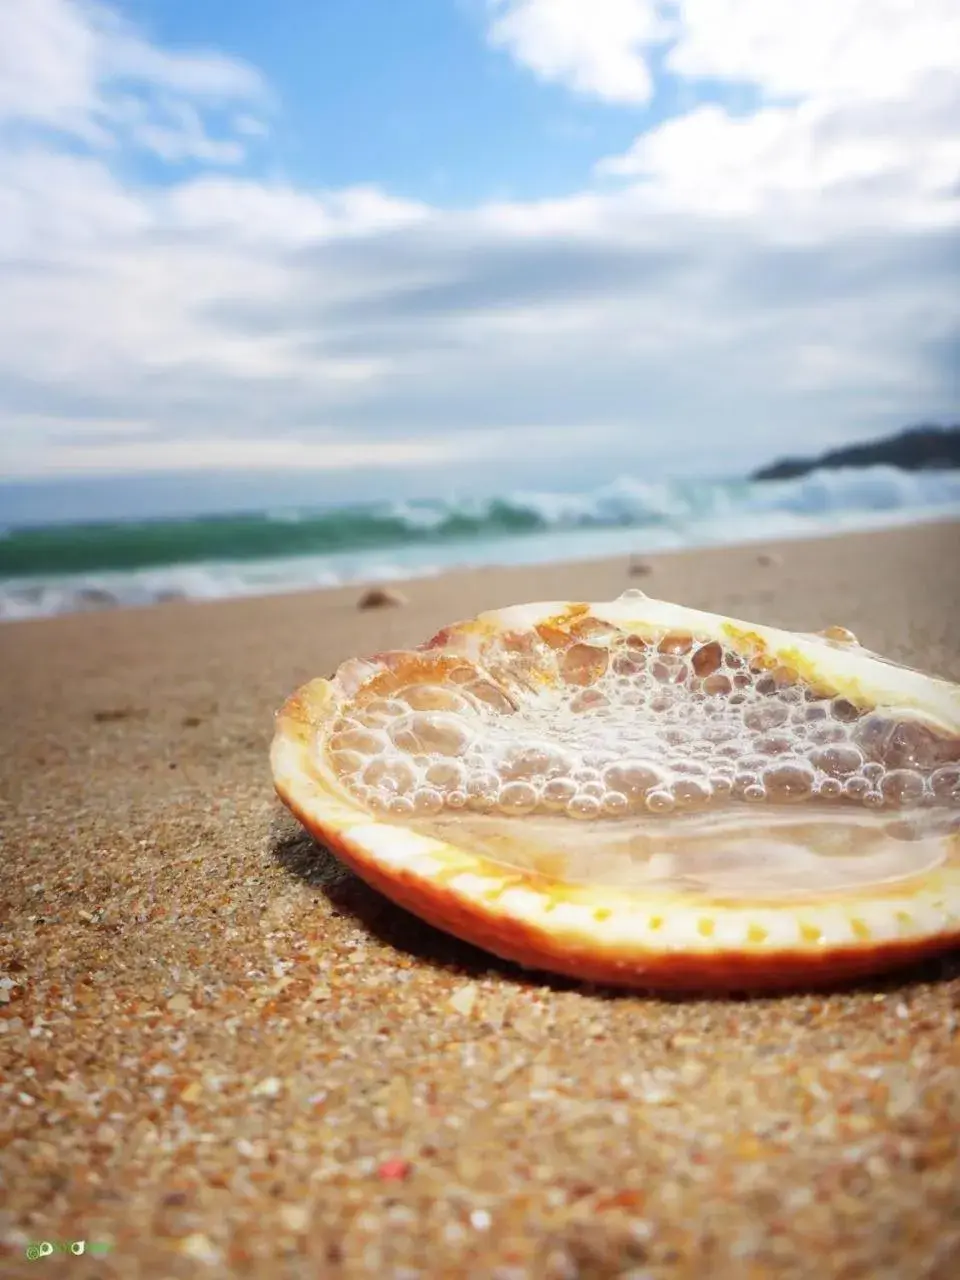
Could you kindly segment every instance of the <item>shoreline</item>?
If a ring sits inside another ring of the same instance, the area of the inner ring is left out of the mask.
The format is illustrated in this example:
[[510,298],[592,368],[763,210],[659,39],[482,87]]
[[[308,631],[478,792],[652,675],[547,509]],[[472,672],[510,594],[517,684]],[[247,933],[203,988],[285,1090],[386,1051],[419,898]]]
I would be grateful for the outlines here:
[[[774,532],[762,527],[762,517],[755,517],[754,529],[734,519],[732,539],[724,521],[691,526],[682,545],[668,545],[679,533],[654,525],[565,528],[471,539],[389,545],[364,550],[229,560],[178,561],[122,570],[95,570],[64,574],[0,576],[0,623],[146,607],[181,601],[214,602],[233,599],[268,599],[287,594],[408,582],[470,571],[539,568],[558,563],[579,564],[628,556],[647,557],[728,548],[772,545],[954,522],[960,515],[954,506],[921,510],[834,513],[834,529],[824,530],[821,516],[781,517]],[[184,579],[193,579],[193,588],[184,587]],[[507,550],[511,558],[499,558]]]
[[358,586],[28,619],[0,630],[0,847],[0,1139],[6,1143],[0,1253],[11,1275],[29,1273],[25,1250],[32,1242],[86,1239],[110,1250],[69,1260],[77,1277],[358,1277],[553,1280],[634,1272],[672,1278],[950,1276],[960,1249],[960,954],[833,992],[719,1000],[618,993],[519,969],[426,926],[370,890],[308,841],[274,798],[266,760],[275,711],[295,688],[352,656],[419,643],[451,621],[520,600],[606,599],[626,589],[801,631],[842,623],[879,654],[960,682],[960,521],[643,555],[649,571],[632,577],[629,558],[467,570],[400,582],[406,606],[358,611]]

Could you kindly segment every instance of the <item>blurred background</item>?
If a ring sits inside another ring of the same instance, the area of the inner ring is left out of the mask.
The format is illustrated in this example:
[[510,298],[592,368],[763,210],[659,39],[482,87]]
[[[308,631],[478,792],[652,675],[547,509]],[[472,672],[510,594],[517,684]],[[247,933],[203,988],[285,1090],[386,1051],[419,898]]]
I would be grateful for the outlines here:
[[188,598],[205,598],[432,573],[455,565],[519,563],[816,533],[960,514],[960,6],[949,0],[460,0],[203,0],[1,0],[0,30],[0,618]]

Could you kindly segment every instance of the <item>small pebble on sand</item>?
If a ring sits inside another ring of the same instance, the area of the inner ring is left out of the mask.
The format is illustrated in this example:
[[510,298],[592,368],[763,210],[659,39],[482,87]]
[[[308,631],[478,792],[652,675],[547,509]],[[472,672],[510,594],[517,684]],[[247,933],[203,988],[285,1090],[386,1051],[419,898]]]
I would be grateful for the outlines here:
[[374,587],[368,590],[362,594],[357,603],[357,609],[364,610],[405,606],[408,602],[407,597],[400,591],[395,588]]

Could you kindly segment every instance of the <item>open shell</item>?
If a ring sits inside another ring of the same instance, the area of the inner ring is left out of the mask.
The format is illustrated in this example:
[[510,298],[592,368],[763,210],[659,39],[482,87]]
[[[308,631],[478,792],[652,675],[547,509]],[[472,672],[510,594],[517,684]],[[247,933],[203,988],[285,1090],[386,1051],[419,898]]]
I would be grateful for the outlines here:
[[[278,794],[305,827],[371,885],[418,917],[506,959],[583,979],[653,989],[752,989],[819,985],[892,967],[960,943],[960,687],[869,655],[840,627],[812,636],[741,622],[628,593],[612,603],[533,603],[488,613],[446,629],[418,649],[347,661],[330,680],[313,680],[291,697],[279,714],[270,758]],[[697,762],[708,739],[729,758],[730,773]],[[760,770],[761,803],[751,802],[745,762]],[[629,762],[642,735],[651,777]],[[571,761],[581,782],[565,810]],[[770,726],[798,734],[795,751]],[[864,777],[842,761],[853,750]],[[490,760],[500,789],[491,802]],[[757,748],[774,753],[761,769]],[[542,746],[523,746],[534,730]]]

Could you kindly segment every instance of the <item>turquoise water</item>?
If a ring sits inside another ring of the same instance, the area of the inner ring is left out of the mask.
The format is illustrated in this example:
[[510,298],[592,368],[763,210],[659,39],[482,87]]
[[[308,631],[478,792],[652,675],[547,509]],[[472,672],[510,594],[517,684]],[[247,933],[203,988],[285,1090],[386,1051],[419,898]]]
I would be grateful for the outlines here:
[[628,477],[583,493],[513,493],[486,499],[439,498],[417,502],[276,511],[185,519],[110,522],[7,529],[0,534],[0,618],[10,619],[121,605],[143,605],[171,598],[220,598],[434,573],[453,566],[533,563],[728,542],[799,536],[960,514],[960,471],[906,473],[879,466],[862,470],[819,472],[789,481],[760,483],[738,480],[648,483]]

